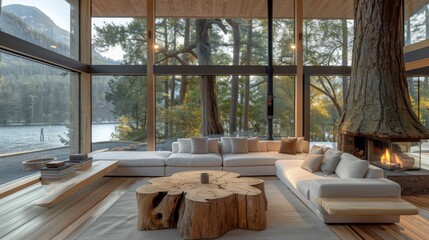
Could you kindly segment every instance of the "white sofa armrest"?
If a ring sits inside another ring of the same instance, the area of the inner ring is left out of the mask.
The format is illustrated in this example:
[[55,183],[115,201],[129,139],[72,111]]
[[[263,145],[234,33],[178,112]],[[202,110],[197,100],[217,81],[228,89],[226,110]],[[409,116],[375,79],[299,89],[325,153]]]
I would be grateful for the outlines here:
[[401,190],[400,185],[390,180],[386,179],[351,178],[353,179],[325,179],[313,181],[310,186],[310,201],[317,207],[317,198],[321,197],[328,198],[333,198],[337,197],[341,198],[350,197],[350,198],[357,197],[401,197]]
[[384,178],[384,172],[381,168],[374,166],[370,164],[368,168],[367,172],[364,177],[364,178],[375,179],[380,178]]

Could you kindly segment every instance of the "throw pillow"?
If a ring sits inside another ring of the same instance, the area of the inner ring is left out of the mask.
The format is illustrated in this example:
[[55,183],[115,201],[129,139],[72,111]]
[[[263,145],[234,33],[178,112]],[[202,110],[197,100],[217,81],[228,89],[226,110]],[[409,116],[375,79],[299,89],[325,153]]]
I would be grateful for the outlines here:
[[322,172],[328,175],[333,173],[339,161],[342,154],[342,152],[337,150],[330,149],[328,150],[327,150],[322,161],[320,168]]
[[369,165],[369,161],[365,160],[362,160],[352,155],[347,153],[343,153],[337,166],[335,169],[335,173],[341,178],[363,178],[368,170]]
[[208,153],[207,140],[208,140],[207,137],[191,137],[191,153],[194,154],[206,154]]
[[318,170],[323,159],[324,155],[322,154],[309,154],[305,159],[300,167],[310,172],[314,172]]
[[292,154],[296,154],[296,149],[297,139],[295,138],[293,139],[282,139],[281,141],[281,145],[279,151],[279,153]]
[[182,153],[191,153],[191,139],[187,138],[180,138],[178,139],[179,145],[179,151],[177,152]]
[[288,137],[288,139],[297,139],[296,149],[296,153],[303,153],[303,147],[304,137]]
[[247,140],[247,138],[245,137],[238,137],[236,138],[231,138],[230,141],[231,139],[232,148],[231,153],[234,154],[248,153]]
[[323,148],[322,147],[317,145],[313,145],[310,150],[309,153],[310,154],[324,154]]
[[247,144],[248,152],[260,152],[259,145],[259,138],[257,137],[251,137],[253,138],[248,138],[247,140]]
[[231,143],[231,138],[229,137],[221,137],[222,151],[222,153],[231,153],[232,148]]
[[216,138],[209,138],[207,144],[208,148],[208,152],[211,153],[220,153],[219,150],[219,140]]

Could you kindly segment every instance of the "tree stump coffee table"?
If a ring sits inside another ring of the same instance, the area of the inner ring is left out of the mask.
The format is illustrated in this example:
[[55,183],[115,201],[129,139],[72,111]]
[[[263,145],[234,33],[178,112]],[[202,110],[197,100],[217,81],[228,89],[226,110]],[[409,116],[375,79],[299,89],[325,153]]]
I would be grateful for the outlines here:
[[[169,177],[154,178],[149,180],[150,184],[139,187],[136,191],[138,211],[138,230],[150,230],[170,228],[177,228],[179,232],[185,239],[216,238],[221,236],[230,230],[240,228],[254,230],[262,230],[266,228],[266,211],[267,203],[264,188],[264,181],[256,178],[240,178],[238,173],[219,171],[191,171],[176,173]],[[208,183],[201,183],[207,180],[208,173]]]

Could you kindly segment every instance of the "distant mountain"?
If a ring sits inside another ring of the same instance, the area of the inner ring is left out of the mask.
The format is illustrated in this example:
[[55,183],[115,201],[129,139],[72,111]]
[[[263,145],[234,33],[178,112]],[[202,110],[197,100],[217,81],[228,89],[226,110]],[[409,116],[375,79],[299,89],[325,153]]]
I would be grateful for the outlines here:
[[[35,7],[18,4],[13,4],[1,7],[0,22],[0,30],[22,39],[64,55],[66,56],[70,56],[70,33],[56,25],[54,21],[47,16],[44,12]],[[92,51],[93,62],[99,64],[119,64],[121,63],[104,57],[97,52]],[[52,48],[53,44],[57,48]]]

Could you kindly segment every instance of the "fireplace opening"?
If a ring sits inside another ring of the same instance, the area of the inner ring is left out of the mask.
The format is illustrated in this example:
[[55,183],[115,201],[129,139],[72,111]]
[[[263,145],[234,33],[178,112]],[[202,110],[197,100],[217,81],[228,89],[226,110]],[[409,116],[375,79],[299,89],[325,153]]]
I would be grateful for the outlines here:
[[[386,140],[370,138],[365,138],[365,158],[372,164],[381,168],[393,171],[401,171],[420,170],[421,164],[421,140]],[[359,146],[354,145],[356,149],[363,146],[360,143]]]

